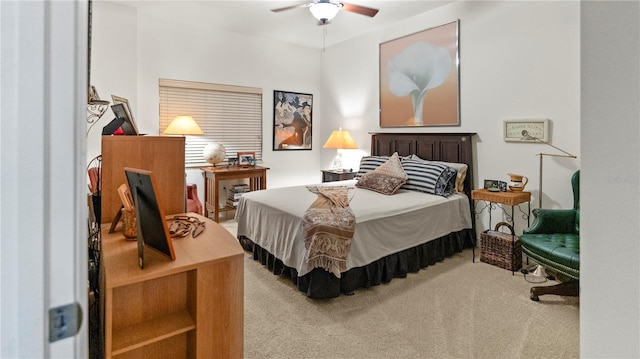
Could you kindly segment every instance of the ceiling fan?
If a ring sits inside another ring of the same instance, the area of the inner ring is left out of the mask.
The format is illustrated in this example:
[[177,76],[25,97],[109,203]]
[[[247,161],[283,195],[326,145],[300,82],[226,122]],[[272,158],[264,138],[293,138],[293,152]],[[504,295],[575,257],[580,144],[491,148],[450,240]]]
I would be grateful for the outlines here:
[[314,0],[311,2],[304,3],[270,10],[274,12],[279,12],[296,8],[308,7],[313,16],[319,21],[321,25],[325,25],[331,21],[341,9],[371,17],[375,16],[378,12],[378,9],[371,8],[363,6],[351,4],[335,0]]

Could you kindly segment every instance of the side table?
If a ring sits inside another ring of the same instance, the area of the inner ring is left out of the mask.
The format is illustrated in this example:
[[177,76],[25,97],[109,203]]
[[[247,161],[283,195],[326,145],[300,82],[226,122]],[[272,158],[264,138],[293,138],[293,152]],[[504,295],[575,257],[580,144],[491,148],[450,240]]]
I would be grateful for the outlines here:
[[[493,192],[486,189],[477,189],[472,191],[471,195],[474,202],[474,212],[477,217],[486,208],[488,208],[489,218],[489,229],[492,229],[492,210],[499,204],[511,206],[511,212],[510,217],[508,212],[503,208],[502,209],[507,216],[507,222],[511,222],[515,232],[514,207],[517,207],[523,214],[523,218],[527,219],[527,225],[530,226],[530,216],[531,210],[530,206],[531,192],[521,191]],[[475,212],[475,203],[478,201],[485,201],[485,206],[481,208],[479,212]],[[526,202],[527,204],[527,212],[522,211],[519,205]],[[474,254],[473,262],[475,262],[475,252]]]
[[322,182],[330,182],[348,180],[354,179],[357,172],[354,172],[350,170],[341,171],[329,170],[322,170]]
[[219,213],[234,210],[234,207],[225,206],[221,208],[219,204],[220,200],[219,192],[220,188],[219,182],[222,180],[249,179],[249,190],[252,191],[266,189],[267,183],[266,171],[270,168],[259,166],[246,167],[236,166],[220,166],[216,167],[208,167],[202,169],[205,176],[205,184],[204,188],[205,198],[204,211],[205,217],[209,218],[209,214],[213,213],[213,220],[219,223]]
[[[477,189],[472,191],[472,199],[475,201],[482,201],[486,202],[485,206],[481,208],[479,212],[475,212],[477,216],[486,208],[488,208],[489,216],[489,227],[492,228],[491,226],[492,218],[491,213],[497,203],[499,204],[511,206],[511,215],[502,208],[504,213],[507,215],[507,222],[511,222],[515,231],[514,210],[515,206],[522,212],[523,218],[527,220],[527,225],[530,225],[530,215],[531,209],[530,204],[531,196],[531,192],[521,191],[493,192],[486,189]],[[527,211],[526,213],[520,209],[519,205],[526,202],[527,204]]]

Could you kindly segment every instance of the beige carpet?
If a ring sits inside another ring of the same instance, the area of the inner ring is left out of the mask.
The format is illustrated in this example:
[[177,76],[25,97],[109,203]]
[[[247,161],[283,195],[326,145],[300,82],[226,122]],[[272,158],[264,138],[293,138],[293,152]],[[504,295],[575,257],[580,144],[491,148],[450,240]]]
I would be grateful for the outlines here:
[[[478,261],[471,263],[471,250],[466,250],[442,262],[401,279],[395,279],[390,283],[368,289],[358,289],[353,296],[345,296],[323,301],[309,299],[292,285],[290,280],[273,275],[247,253],[245,260],[245,358],[532,358],[579,358],[579,299],[544,295],[539,303],[531,301],[528,296],[530,286],[519,272],[513,277],[510,272]],[[229,221],[222,224],[235,235],[235,222]]]

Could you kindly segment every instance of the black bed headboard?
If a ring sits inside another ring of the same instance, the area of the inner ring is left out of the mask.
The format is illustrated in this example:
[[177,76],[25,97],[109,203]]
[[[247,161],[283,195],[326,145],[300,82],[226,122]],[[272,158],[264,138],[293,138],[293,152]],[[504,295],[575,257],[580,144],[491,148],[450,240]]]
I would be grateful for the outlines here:
[[464,184],[464,190],[471,201],[471,191],[473,187],[474,166],[473,165],[473,151],[472,138],[476,133],[371,133],[371,155],[391,156],[395,151],[401,156],[406,156],[415,154],[421,158],[427,160],[463,163],[468,165],[467,175]]

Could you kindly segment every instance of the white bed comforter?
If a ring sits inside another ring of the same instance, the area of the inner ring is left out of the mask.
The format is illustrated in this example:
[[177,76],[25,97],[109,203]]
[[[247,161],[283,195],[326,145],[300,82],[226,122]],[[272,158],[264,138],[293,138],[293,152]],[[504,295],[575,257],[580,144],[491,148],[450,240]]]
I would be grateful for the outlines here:
[[[356,225],[349,255],[347,259],[347,270],[363,266],[393,253],[419,245],[453,232],[472,228],[469,203],[467,196],[460,194],[455,194],[447,198],[413,191],[402,190],[391,196],[383,195],[372,191],[354,187],[356,180],[325,183],[321,185],[333,185],[352,186],[350,206],[356,217]],[[238,225],[237,236],[245,236],[281,260],[288,267],[296,268],[300,277],[306,274],[313,268],[308,268],[304,259],[305,253],[303,224],[302,217],[306,210],[317,197],[304,186],[295,186],[250,192],[242,196],[239,202],[236,214]]]

